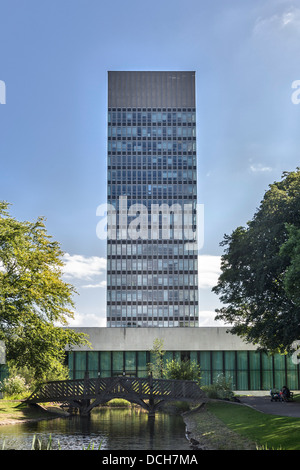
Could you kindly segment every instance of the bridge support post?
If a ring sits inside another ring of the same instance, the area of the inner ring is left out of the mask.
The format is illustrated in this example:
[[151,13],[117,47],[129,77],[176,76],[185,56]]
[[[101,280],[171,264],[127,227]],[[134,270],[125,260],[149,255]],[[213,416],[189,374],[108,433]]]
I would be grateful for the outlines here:
[[151,417],[155,417],[155,408],[154,399],[152,398],[149,399],[149,403],[148,416]]
[[88,416],[90,415],[90,411],[88,409],[90,405],[90,401],[89,399],[85,399],[81,401],[80,411],[80,415],[83,416]]
[[150,392],[149,405],[148,416],[151,417],[155,417],[155,407],[153,395],[153,376],[151,371],[149,380]]
[[[83,398],[81,401],[80,411],[80,415],[83,416],[89,416],[90,414],[89,410],[88,409],[90,405],[90,399]],[[89,379],[89,373],[90,372],[86,371],[84,377],[84,387],[83,396],[84,396],[88,393]]]

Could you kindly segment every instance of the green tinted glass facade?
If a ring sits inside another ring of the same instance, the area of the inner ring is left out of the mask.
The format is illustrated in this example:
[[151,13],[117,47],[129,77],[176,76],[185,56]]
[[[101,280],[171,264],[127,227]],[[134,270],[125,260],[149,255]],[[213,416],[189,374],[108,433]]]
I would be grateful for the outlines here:
[[[261,352],[251,351],[166,351],[165,360],[183,360],[187,359],[194,360],[200,365],[202,385],[211,385],[219,375],[223,374],[232,381],[233,390],[268,390],[272,388],[281,388],[284,384],[293,390],[300,390],[300,382],[299,365],[293,363],[290,356],[275,355],[271,356]],[[147,364],[152,360],[150,352],[146,351],[77,351],[68,353],[68,359],[70,379],[76,379],[83,378],[86,371],[89,372],[90,377],[106,377],[120,375],[147,377]]]

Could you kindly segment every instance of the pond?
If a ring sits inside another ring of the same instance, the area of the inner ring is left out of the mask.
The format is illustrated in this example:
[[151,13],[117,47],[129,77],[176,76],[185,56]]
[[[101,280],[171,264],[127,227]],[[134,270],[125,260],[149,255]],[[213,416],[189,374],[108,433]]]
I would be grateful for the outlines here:
[[189,442],[186,437],[185,426],[182,417],[159,412],[154,418],[149,418],[147,413],[143,410],[138,408],[123,409],[109,408],[99,408],[94,410],[89,417],[72,416],[65,418],[59,418],[30,423],[0,426],[0,450],[3,446],[7,450],[30,450],[34,436],[41,441],[48,442],[51,434],[52,449],[73,450],[81,450],[93,445],[94,449],[111,450],[189,450]]

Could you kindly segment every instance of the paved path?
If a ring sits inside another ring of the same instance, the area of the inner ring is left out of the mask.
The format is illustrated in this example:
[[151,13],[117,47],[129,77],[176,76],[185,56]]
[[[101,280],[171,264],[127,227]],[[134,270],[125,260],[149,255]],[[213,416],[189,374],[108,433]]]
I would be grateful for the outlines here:
[[240,402],[246,405],[250,406],[259,411],[264,413],[283,416],[294,417],[300,418],[300,402],[293,401],[289,402],[272,402],[269,396],[264,397],[240,397]]

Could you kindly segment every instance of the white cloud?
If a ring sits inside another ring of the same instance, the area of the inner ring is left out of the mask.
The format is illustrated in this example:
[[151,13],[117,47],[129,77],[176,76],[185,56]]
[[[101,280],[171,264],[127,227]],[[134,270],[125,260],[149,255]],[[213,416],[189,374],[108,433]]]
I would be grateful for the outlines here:
[[86,257],[82,255],[71,255],[67,253],[63,256],[63,261],[65,264],[63,268],[63,272],[65,277],[69,278],[73,278],[90,280],[94,277],[100,275],[104,273],[106,268],[106,259],[101,257],[91,256],[93,257]]
[[106,288],[106,284],[107,284],[105,280],[101,281],[99,283],[93,284],[82,285],[81,287],[84,288]]
[[272,168],[267,166],[265,166],[261,164],[253,164],[249,166],[251,167],[250,168],[251,172],[255,173],[260,172],[268,172],[272,171]]
[[221,264],[221,256],[203,255],[199,255],[198,260],[198,274],[199,288],[212,288],[217,284],[218,278],[221,272],[220,264]]
[[209,327],[226,326],[224,325],[228,326],[230,325],[226,324],[220,320],[215,320],[216,315],[217,315],[215,311],[199,311],[199,327]]
[[271,15],[267,17],[258,17],[255,23],[253,32],[256,35],[267,33],[270,33],[282,31],[292,31],[299,35],[300,17],[300,9],[292,7],[287,10]]
[[74,313],[74,318],[69,321],[68,324],[69,327],[105,327],[106,325],[106,320],[105,316],[100,316],[100,314],[92,314],[90,313],[84,314],[77,312]]

